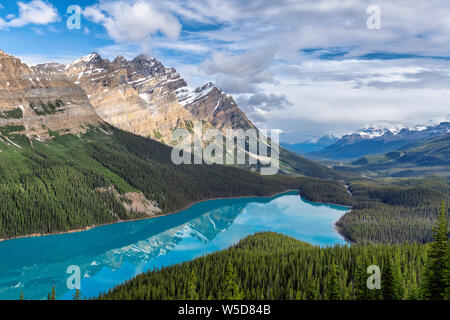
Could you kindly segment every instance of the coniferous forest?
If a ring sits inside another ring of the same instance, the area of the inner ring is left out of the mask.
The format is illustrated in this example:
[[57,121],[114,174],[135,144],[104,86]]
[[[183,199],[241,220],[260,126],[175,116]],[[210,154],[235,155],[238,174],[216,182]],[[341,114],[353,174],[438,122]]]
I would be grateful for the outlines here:
[[[21,135],[11,135],[7,137],[21,148],[12,148],[0,143],[0,230],[0,239],[32,234],[42,234],[62,232],[116,221],[145,217],[145,215],[126,211],[121,200],[114,191],[121,195],[130,192],[142,192],[146,198],[155,201],[163,213],[181,209],[197,201],[221,197],[254,196],[267,196],[290,189],[297,189],[318,183],[328,183],[338,188],[335,182],[303,177],[292,177],[285,175],[263,177],[257,173],[229,166],[183,165],[177,166],[171,162],[171,148],[153,140],[134,135],[109,126],[102,128],[92,128],[82,136],[52,134],[53,138],[45,143],[29,139]],[[311,196],[318,191],[311,190]],[[324,197],[318,194],[314,197]]]
[[[248,237],[227,250],[209,255],[192,261],[143,274],[99,296],[99,299],[141,300],[162,299],[214,299],[237,300],[241,299],[260,300],[407,300],[429,299],[434,300],[450,299],[450,252],[449,229],[447,213],[443,205],[438,220],[433,230],[433,242],[426,244],[369,245],[337,246],[322,248],[308,244],[286,236],[274,233],[261,233]],[[373,266],[378,267],[380,272],[379,286],[368,287],[370,270]]]
[[[100,129],[91,128],[82,136],[52,134],[53,140],[43,143],[17,135],[8,136],[20,149],[1,146],[0,179],[0,239],[32,234],[62,232],[115,221],[147,217],[143,214],[126,210],[121,195],[130,192],[142,192],[146,198],[156,201],[162,213],[178,210],[196,201],[220,197],[253,196],[271,195],[289,189],[298,189],[303,197],[311,201],[345,205],[352,208],[337,223],[338,231],[355,245],[320,248],[281,235],[266,233],[249,237],[230,249],[186,263],[169,267],[140,276],[99,297],[105,299],[437,299],[448,297],[448,239],[447,208],[441,207],[442,201],[449,203],[449,182],[422,180],[378,183],[353,177],[337,180],[283,175],[264,177],[252,172],[228,166],[174,165],[170,159],[171,148],[154,141],[107,126]],[[368,290],[366,285],[368,265],[379,265],[384,276],[383,290]]]

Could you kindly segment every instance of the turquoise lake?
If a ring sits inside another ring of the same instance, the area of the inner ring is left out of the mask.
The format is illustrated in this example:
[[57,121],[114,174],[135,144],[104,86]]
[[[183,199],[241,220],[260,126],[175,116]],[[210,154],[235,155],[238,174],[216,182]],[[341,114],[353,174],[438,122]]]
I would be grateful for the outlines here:
[[297,192],[291,192],[269,198],[253,197],[248,198],[211,200],[196,204],[191,207],[176,214],[144,220],[107,225],[81,232],[59,235],[25,238],[0,242],[0,299],[18,299],[22,291],[26,299],[46,299],[53,285],[58,299],[72,299],[73,292],[67,288],[66,282],[70,274],[66,273],[68,267],[72,265],[78,266],[81,271],[81,291],[83,296],[92,297],[143,272],[157,268],[190,260],[203,255],[227,248],[249,235],[263,231],[270,231],[282,233],[310,243],[322,246],[347,243],[334,229],[334,223],[349,209],[342,207],[308,202],[301,198]]

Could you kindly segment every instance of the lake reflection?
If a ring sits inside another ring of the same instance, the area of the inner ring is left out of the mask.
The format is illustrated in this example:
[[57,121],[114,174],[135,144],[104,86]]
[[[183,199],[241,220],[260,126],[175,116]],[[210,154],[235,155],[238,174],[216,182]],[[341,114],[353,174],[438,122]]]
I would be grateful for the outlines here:
[[136,275],[155,268],[191,260],[197,257],[226,248],[253,233],[263,231],[272,231],[282,233],[313,244],[321,245],[344,244],[344,240],[334,229],[334,222],[346,212],[346,208],[329,205],[319,205],[303,201],[296,191],[270,198],[249,198],[213,200],[199,203],[177,214],[145,220],[108,225],[77,233],[11,240],[0,243],[0,299],[18,299],[22,291],[26,299],[46,299],[53,285],[59,299],[72,299],[73,292],[67,290],[66,281],[69,276],[66,272],[68,266],[75,265],[80,267],[82,276],[81,289],[83,296],[95,296]]

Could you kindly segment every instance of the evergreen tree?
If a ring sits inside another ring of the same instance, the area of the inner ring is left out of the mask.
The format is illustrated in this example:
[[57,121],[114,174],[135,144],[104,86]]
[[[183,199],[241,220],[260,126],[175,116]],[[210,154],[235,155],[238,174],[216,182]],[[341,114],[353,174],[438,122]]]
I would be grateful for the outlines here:
[[382,275],[382,292],[384,300],[403,300],[405,290],[403,286],[403,279],[397,257],[395,255],[393,259],[390,255],[387,259],[386,267]]
[[[307,273],[306,283],[305,292],[305,297],[303,297],[307,300],[314,300],[316,297],[316,291],[314,278],[312,274],[312,269],[309,269]],[[298,301],[300,298],[299,296]]]
[[224,288],[223,297],[224,300],[241,300],[244,298],[243,294],[240,290],[237,281],[237,275],[231,262],[229,262],[227,266]]
[[198,300],[199,298],[199,296],[197,292],[197,278],[196,278],[194,270],[192,270],[189,280],[188,284],[187,293],[188,300]]
[[75,289],[75,292],[73,296],[73,300],[80,300],[81,298],[81,291],[79,289]]
[[[338,288],[339,294],[334,294],[332,298],[345,299],[361,299],[376,300],[383,299],[382,290],[368,290],[367,285],[368,274],[366,269],[370,265],[379,265],[385,271],[387,258],[397,257],[398,261],[393,260],[392,264],[399,263],[404,275],[409,275],[402,280],[409,291],[403,295],[409,299],[418,299],[419,280],[423,274],[425,266],[427,245],[419,244],[385,245],[317,247],[285,236],[271,233],[264,233],[246,238],[231,248],[181,264],[166,267],[140,275],[124,284],[115,287],[100,298],[105,299],[132,299],[141,300],[174,299],[178,300],[187,298],[187,292],[192,272],[196,275],[196,289],[200,298],[223,299],[233,299],[235,292],[242,293],[239,298],[260,300],[267,299],[312,299],[319,300],[330,299],[330,287]],[[331,272],[331,260],[340,273]],[[239,269],[239,278],[235,275]],[[358,283],[361,289],[358,294]],[[401,270],[396,266],[393,270]],[[334,273],[334,280],[330,281]]]
[[329,299],[332,300],[340,300],[341,298],[341,290],[339,280],[339,273],[333,260],[331,267],[331,272],[330,270],[331,275],[328,288],[329,292]]
[[445,298],[446,300],[450,300],[450,240],[447,247],[447,252],[446,275],[446,294]]
[[52,287],[52,291],[51,295],[50,300],[56,300],[56,295],[55,286]]
[[430,245],[427,252],[427,265],[424,277],[423,288],[423,298],[431,300],[439,300],[444,299],[448,290],[448,271],[449,232],[449,228],[446,208],[444,202],[436,225],[433,229],[434,235],[434,240]]

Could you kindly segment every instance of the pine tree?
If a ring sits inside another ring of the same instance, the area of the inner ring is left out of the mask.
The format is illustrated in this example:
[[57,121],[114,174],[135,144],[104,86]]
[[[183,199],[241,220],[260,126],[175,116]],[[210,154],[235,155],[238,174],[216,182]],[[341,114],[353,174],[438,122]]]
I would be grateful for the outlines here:
[[423,298],[431,300],[440,300],[446,297],[446,291],[448,291],[448,273],[447,269],[449,264],[448,260],[449,244],[449,228],[447,216],[447,212],[444,202],[436,225],[433,229],[434,233],[434,240],[430,245],[427,252],[427,264],[424,278],[422,292],[423,290]]
[[446,271],[446,276],[445,274],[446,280],[446,294],[445,298],[446,300],[450,300],[450,239],[449,242],[447,246]]
[[309,269],[307,273],[305,290],[304,291],[306,300],[314,300],[316,297],[316,291],[314,278],[312,274],[312,269]]
[[188,284],[187,293],[188,300],[198,300],[199,298],[199,296],[197,292],[197,279],[195,275],[194,270],[192,270],[189,280]]
[[356,268],[354,282],[354,293],[355,299],[360,300],[368,300],[369,298],[367,284],[367,278],[368,276],[366,272],[365,264],[359,256],[356,261]]
[[56,295],[55,286],[52,287],[52,291],[51,295],[50,300],[56,300]]
[[244,297],[242,292],[241,292],[237,283],[237,275],[231,262],[229,262],[227,266],[224,288],[223,297],[224,300],[242,300]]
[[80,300],[81,298],[81,291],[79,289],[75,289],[75,292],[73,296],[73,300]]
[[386,267],[382,275],[382,292],[384,300],[402,300],[404,296],[405,290],[403,284],[403,278],[401,272],[400,266],[396,255],[393,259],[390,255],[387,259]]
[[341,290],[339,280],[339,273],[333,260],[331,267],[331,272],[330,270],[331,275],[328,288],[329,290],[329,299],[332,300],[340,300],[341,298]]

